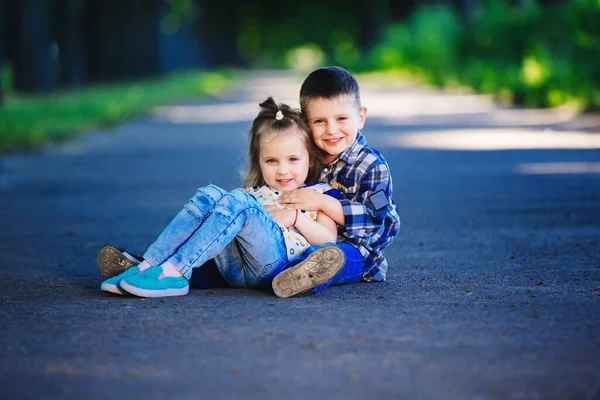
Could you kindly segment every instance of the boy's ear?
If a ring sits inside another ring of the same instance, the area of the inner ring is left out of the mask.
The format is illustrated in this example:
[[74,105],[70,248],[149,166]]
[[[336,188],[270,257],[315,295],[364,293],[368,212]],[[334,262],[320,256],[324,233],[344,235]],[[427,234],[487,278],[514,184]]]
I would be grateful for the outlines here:
[[367,109],[368,108],[364,106],[360,108],[359,115],[359,129],[362,129],[366,121]]

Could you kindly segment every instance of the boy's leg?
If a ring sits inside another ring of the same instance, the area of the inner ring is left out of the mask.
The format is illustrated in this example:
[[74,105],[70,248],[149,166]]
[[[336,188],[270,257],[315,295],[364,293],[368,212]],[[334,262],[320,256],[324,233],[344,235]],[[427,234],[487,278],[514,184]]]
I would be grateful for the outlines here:
[[197,230],[211,214],[218,203],[227,192],[219,187],[213,185],[209,185],[199,189],[195,194],[162,232],[153,244],[148,248],[143,257],[152,266],[160,264],[176,253],[180,246],[186,242]]
[[[287,260],[286,250],[282,232],[269,213],[250,195],[239,189],[225,195],[200,227],[167,261],[178,269],[189,280],[193,268],[202,266],[205,262],[216,257],[217,265],[226,281],[232,286],[251,287],[268,286],[273,276],[281,270]],[[133,294],[149,297],[172,293],[184,294],[185,288],[180,287],[180,282],[161,277],[162,265],[149,269],[136,276],[125,278],[121,284],[122,288]],[[166,287],[171,281],[174,288]]]
[[311,246],[302,256],[294,260],[285,266],[285,270],[273,280],[273,290],[278,297],[289,297],[301,294],[315,293],[335,284],[353,283],[361,280],[364,269],[364,259],[356,247],[346,242],[337,242]]
[[316,293],[330,286],[335,285],[354,283],[362,281],[362,277],[365,265],[363,256],[355,246],[347,242],[338,242],[334,245],[338,247],[343,251],[345,257],[345,261],[342,269],[338,272],[334,278],[327,282],[314,288],[308,293]]
[[215,259],[210,259],[200,268],[195,268],[189,280],[189,284],[191,288],[200,289],[223,288],[230,287],[221,274],[215,263]]
[[144,259],[140,256],[137,256],[130,254],[123,250],[113,246],[105,245],[99,251],[97,255],[96,264],[99,271],[104,277],[109,278],[120,274],[131,267],[140,263]]

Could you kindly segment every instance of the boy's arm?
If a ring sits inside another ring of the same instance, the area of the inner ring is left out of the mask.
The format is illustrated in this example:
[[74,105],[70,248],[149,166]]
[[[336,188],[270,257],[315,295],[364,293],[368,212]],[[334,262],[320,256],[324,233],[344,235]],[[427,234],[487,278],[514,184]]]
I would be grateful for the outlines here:
[[[365,245],[368,249],[377,242],[377,247],[386,245],[395,238],[399,225],[399,218],[392,200],[392,182],[387,163],[375,163],[356,183],[356,190],[352,200],[343,199],[339,200],[343,209],[345,224],[344,236],[359,244]],[[386,229],[390,229],[387,234],[381,235]]]
[[376,162],[364,174],[355,181],[355,192],[350,192],[351,200],[345,198],[339,199],[326,195],[318,193],[308,188],[297,189],[283,195],[279,199],[280,203],[288,205],[290,208],[313,209],[321,211],[328,215],[338,224],[345,228],[345,236],[352,239],[361,244],[371,243],[371,236],[384,228],[384,221],[388,216],[394,232],[399,222],[399,218],[394,208],[392,200],[392,183],[389,168],[386,163]]

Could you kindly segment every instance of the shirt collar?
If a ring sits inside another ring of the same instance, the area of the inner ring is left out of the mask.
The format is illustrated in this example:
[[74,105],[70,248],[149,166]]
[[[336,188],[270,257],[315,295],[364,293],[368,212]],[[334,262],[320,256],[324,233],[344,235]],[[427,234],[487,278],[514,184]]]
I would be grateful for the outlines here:
[[343,161],[347,164],[353,164],[357,161],[360,151],[366,144],[366,140],[359,130],[355,139],[355,140],[351,146],[343,152],[331,163],[329,165],[335,164],[339,161]]

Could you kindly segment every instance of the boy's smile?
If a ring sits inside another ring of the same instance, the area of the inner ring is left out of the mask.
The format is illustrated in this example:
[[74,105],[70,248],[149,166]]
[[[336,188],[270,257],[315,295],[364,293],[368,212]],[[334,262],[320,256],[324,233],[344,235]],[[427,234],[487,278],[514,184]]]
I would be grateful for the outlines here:
[[313,139],[318,147],[326,152],[324,162],[328,164],[335,160],[340,154],[351,146],[356,138],[358,132],[364,125],[367,111],[366,107],[358,108],[353,94],[346,94],[330,98],[316,98],[309,101],[306,106],[306,117],[312,133]]

